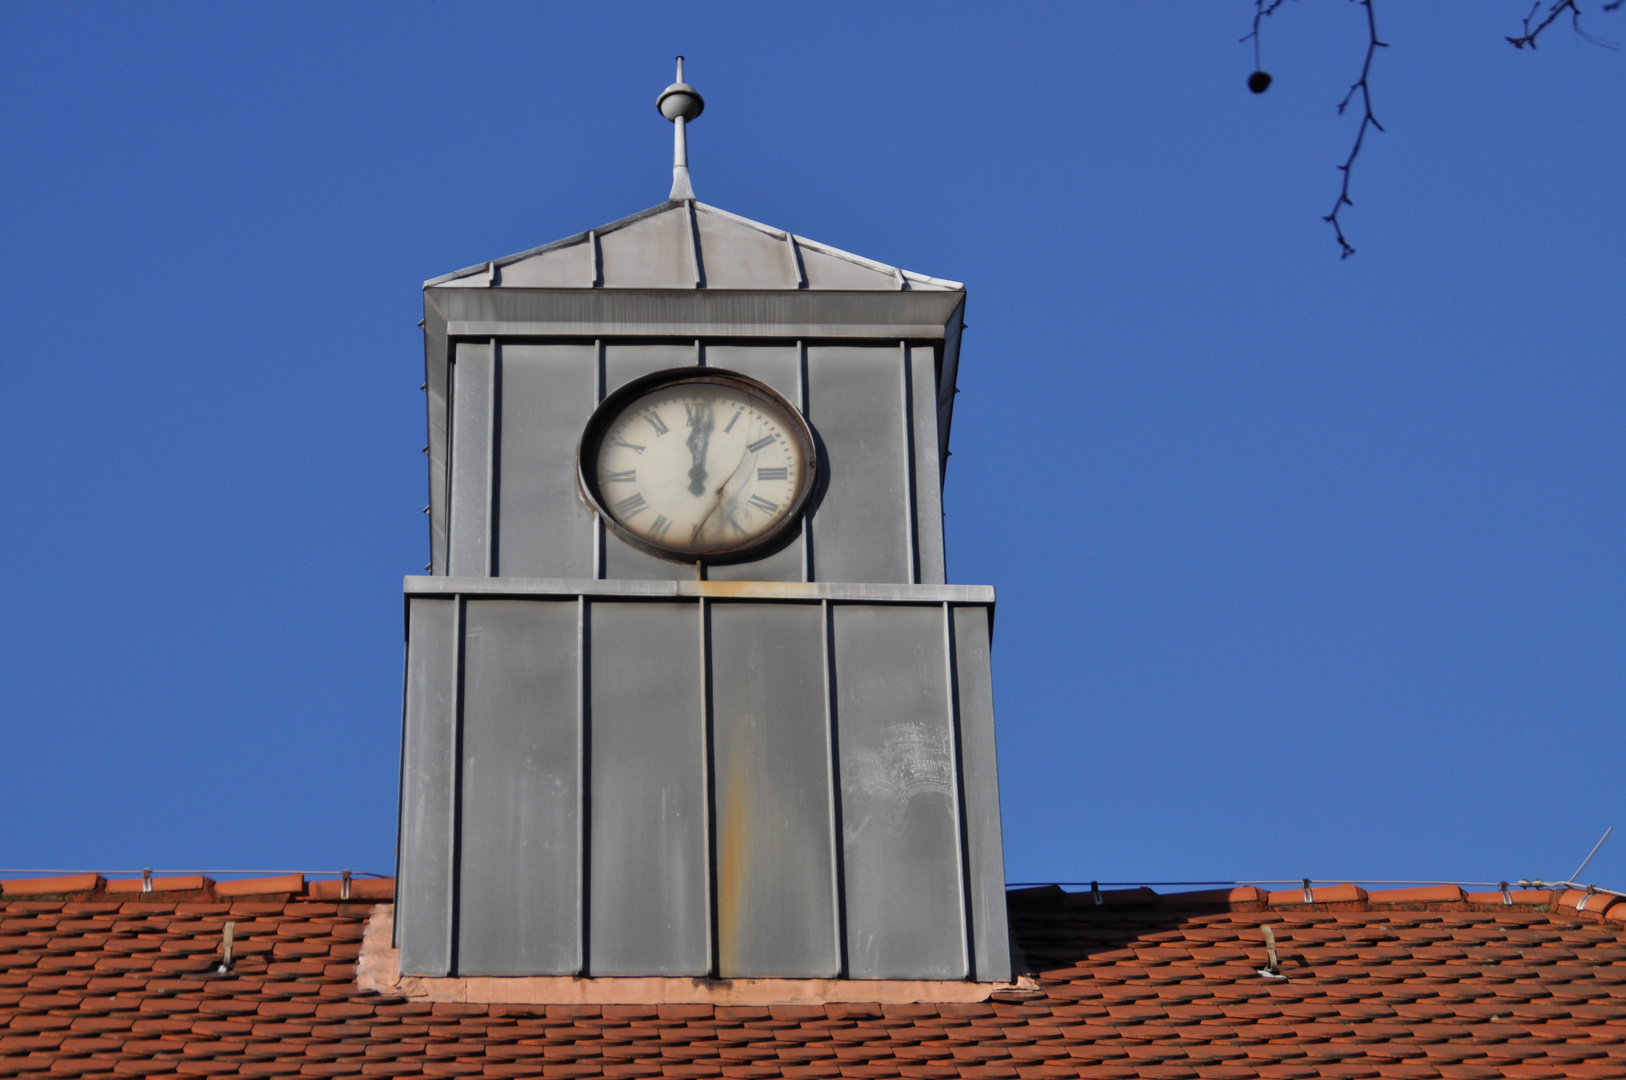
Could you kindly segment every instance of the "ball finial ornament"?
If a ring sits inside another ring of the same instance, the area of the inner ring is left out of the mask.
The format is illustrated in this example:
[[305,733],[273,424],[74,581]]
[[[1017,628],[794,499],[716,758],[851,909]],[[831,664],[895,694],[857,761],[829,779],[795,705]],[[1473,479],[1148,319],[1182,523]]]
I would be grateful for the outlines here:
[[704,106],[703,99],[697,90],[683,81],[682,67],[684,58],[680,55],[677,59],[677,80],[662,91],[657,100],[657,108],[666,119],[674,122],[680,118],[687,122],[696,118],[702,113]]

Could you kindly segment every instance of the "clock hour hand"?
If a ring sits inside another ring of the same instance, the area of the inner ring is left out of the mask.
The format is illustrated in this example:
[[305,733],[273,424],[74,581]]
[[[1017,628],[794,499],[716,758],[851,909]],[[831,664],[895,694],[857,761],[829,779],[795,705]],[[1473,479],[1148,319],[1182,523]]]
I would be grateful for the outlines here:
[[698,402],[689,407],[690,432],[686,444],[691,454],[693,463],[689,472],[690,482],[687,489],[698,498],[705,493],[707,473],[705,467],[709,438],[714,426],[714,414],[710,402]]
[[698,538],[709,520],[723,504],[731,498],[731,488],[736,495],[740,483],[750,475],[750,467],[757,457],[748,449],[743,452],[740,460],[730,475],[718,489],[716,497],[712,505],[695,526],[693,535]]

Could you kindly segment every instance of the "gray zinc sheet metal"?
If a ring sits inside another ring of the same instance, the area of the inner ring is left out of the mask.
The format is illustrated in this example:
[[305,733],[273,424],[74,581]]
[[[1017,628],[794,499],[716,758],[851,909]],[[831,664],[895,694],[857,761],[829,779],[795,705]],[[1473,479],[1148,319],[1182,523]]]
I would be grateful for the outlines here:
[[892,272],[827,253],[809,244],[802,244],[800,252],[810,290],[849,290],[898,291],[896,277]]
[[580,288],[572,289],[434,288],[426,290],[426,302],[439,312],[452,336],[525,335],[609,337],[705,337],[818,339],[942,340],[947,321],[965,295],[960,291],[889,291],[896,283],[884,274],[875,274],[880,291],[740,290],[677,288],[641,289]]
[[[699,352],[693,342],[660,344],[609,344],[604,347],[604,391],[606,396],[633,379],[654,372],[670,368],[695,366]],[[603,541],[605,579],[670,580],[695,579],[696,565],[662,559],[633,547],[606,529]]]
[[942,504],[942,472],[939,461],[939,445],[937,425],[935,347],[916,345],[909,348],[911,413],[913,434],[914,480],[913,486],[917,523],[918,581],[923,584],[940,584],[946,581]]
[[559,247],[544,256],[536,256],[504,264],[499,271],[501,287],[551,288],[594,287],[597,270],[592,239],[585,237],[580,242]]
[[813,577],[819,581],[908,583],[910,579],[909,483],[907,449],[902,428],[904,379],[900,347],[895,343],[889,346],[809,346],[806,411],[824,450],[822,495],[815,499],[811,528]]
[[[734,371],[759,380],[778,392],[794,407],[801,407],[801,351],[798,345],[722,345],[705,346],[705,362],[707,366]],[[789,542],[759,557],[737,563],[707,566],[707,578],[720,581],[802,581],[804,574],[804,554],[801,528],[796,528]]]
[[470,600],[466,605],[463,661],[462,780],[458,906],[457,972],[461,975],[561,975],[579,973],[581,956],[578,688],[578,604],[572,601]]
[[422,387],[425,397],[427,428],[426,458],[429,499],[425,510],[429,517],[430,561],[425,569],[442,576],[447,573],[446,557],[447,523],[448,416],[447,412],[449,365],[447,358],[446,322],[443,315],[431,302],[426,292],[423,318],[425,361]]
[[716,214],[700,211],[696,216],[707,289],[796,289],[799,283],[787,240]]
[[950,710],[946,626],[941,606],[836,605],[832,608],[839,760],[848,974],[855,978],[959,979],[968,975],[953,724]]
[[454,575],[489,575],[491,476],[494,394],[493,347],[489,344],[459,343],[452,375],[452,469],[451,484],[450,573]]
[[795,582],[764,582],[730,583],[699,581],[636,581],[516,578],[512,579],[459,578],[412,575],[402,579],[407,596],[449,596],[459,594],[501,596],[574,597],[579,596],[638,599],[689,598],[852,601],[883,603],[949,603],[993,606],[996,598],[992,586]]
[[441,976],[451,973],[452,947],[455,804],[456,795],[458,599],[413,599],[408,602],[408,637],[402,772],[402,796],[397,933],[403,974]]
[[944,328],[942,363],[937,384],[939,455],[941,469],[946,473],[954,403],[957,392],[958,366],[962,340],[965,301],[962,295]]
[[590,344],[504,345],[499,354],[500,407],[496,574],[506,577],[592,577],[595,519],[576,489],[576,452],[580,433],[597,402],[598,368],[597,347]]
[[979,606],[951,606],[958,710],[961,781],[963,791],[968,887],[972,911],[971,926],[974,977],[980,981],[1007,981],[1011,976],[992,691],[989,610]]
[[699,604],[596,602],[589,607],[590,673],[589,947],[586,966],[592,975],[706,975],[711,968],[709,861]]
[[687,209],[675,206],[671,211],[657,213],[621,228],[600,235],[604,282],[615,287],[679,289],[695,287],[693,237]]
[[718,974],[723,977],[836,977],[840,971],[835,879],[829,726],[825,703],[824,610],[820,604],[713,603],[710,613]]

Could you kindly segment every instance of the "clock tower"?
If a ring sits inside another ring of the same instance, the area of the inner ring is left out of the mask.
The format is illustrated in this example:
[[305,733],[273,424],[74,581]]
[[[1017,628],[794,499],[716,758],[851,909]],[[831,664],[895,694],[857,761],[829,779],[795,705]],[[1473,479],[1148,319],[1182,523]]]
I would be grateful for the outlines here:
[[434,279],[424,286],[431,574],[405,579],[406,670],[396,930],[405,975],[965,980],[1009,979],[990,666],[993,589],[946,584],[941,499],[965,301],[964,286],[862,258],[696,201],[687,164],[686,128],[704,105],[679,73],[657,102],[675,132],[674,181],[668,201],[596,229]]

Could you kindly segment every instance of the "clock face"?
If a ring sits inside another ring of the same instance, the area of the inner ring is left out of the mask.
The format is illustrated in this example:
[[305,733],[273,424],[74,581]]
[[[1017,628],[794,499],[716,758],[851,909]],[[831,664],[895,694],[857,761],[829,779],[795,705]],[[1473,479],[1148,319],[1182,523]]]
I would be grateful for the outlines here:
[[687,559],[740,557],[773,542],[795,519],[810,492],[815,460],[811,435],[797,411],[766,386],[748,378],[706,367],[668,372],[638,380],[607,398],[589,423],[578,460],[583,489],[617,534],[641,547],[668,556]]

